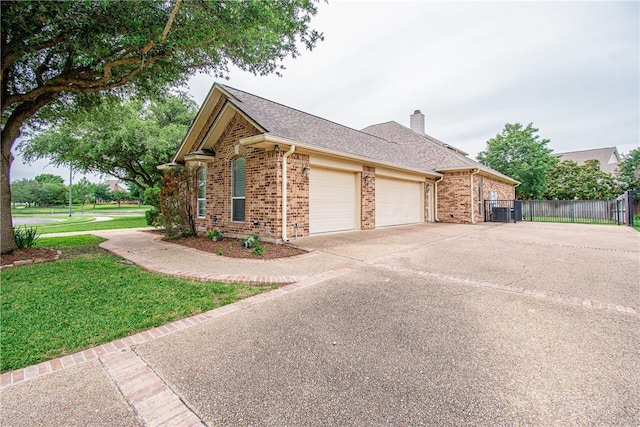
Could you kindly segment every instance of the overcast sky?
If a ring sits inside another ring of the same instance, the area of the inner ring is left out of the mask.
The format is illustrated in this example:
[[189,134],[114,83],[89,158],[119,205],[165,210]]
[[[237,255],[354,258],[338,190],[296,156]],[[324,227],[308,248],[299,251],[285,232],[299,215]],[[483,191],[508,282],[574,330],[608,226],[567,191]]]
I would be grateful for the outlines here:
[[[332,1],[321,5],[311,25],[324,33],[325,39],[312,51],[303,51],[300,57],[286,61],[283,76],[258,77],[233,69],[225,84],[356,129],[392,120],[409,127],[409,115],[418,108],[426,117],[426,133],[467,152],[473,157],[486,146],[486,141],[501,131],[505,123],[533,123],[555,152],[617,146],[622,155],[639,146],[640,138],[640,2],[462,2]],[[18,158],[12,169],[12,179],[31,178],[44,171],[61,175],[68,181],[68,169],[48,169],[45,161],[32,166],[23,165]],[[189,90],[200,105],[214,81],[210,76],[200,75],[191,80]]]

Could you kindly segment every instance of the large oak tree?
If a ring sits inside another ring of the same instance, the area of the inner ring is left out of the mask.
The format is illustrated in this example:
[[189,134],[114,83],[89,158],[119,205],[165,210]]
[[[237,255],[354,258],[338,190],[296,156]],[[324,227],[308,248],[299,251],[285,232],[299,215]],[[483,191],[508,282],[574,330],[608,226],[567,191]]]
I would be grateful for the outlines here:
[[149,100],[132,99],[127,101],[114,96],[103,96],[98,103],[70,113],[62,120],[19,145],[25,160],[32,161],[42,158],[49,158],[54,165],[70,165],[73,169],[88,173],[107,174],[127,183],[131,189],[135,187],[142,193],[148,188],[160,183],[160,174],[156,165],[169,162],[180,144],[197,112],[196,104],[187,95],[168,95]]
[[2,254],[16,249],[11,217],[10,171],[13,145],[27,127],[45,124],[60,117],[83,101],[83,95],[118,89],[134,93],[153,94],[183,83],[196,71],[205,71],[219,77],[226,75],[230,64],[257,74],[276,73],[285,57],[298,55],[297,43],[301,42],[310,50],[322,36],[308,25],[317,8],[312,0],[185,1],[181,0],[99,1],[72,1],[2,1],[1,6],[1,91],[2,118],[0,180],[0,244]]

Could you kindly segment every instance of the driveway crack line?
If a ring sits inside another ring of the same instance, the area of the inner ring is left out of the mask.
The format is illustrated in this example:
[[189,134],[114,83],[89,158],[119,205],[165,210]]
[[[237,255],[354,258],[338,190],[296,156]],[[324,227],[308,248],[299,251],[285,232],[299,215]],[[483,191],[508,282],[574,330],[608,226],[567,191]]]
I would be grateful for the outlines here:
[[480,281],[438,273],[424,271],[400,267],[372,261],[366,263],[372,266],[390,271],[406,273],[448,282],[476,287],[485,288],[507,292],[545,300],[558,302],[572,305],[581,306],[586,308],[607,310],[629,315],[640,318],[640,307],[635,308],[579,297],[572,296],[550,291],[543,291],[525,288],[517,286],[505,285],[484,281]]

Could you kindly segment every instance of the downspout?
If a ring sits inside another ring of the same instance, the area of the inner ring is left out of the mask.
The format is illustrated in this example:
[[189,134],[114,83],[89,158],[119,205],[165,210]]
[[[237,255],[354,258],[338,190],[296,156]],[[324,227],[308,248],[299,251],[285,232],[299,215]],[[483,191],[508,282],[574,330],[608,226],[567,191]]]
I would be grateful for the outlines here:
[[473,176],[479,172],[479,168],[475,168],[471,170],[470,179],[470,200],[471,224],[476,224],[474,213],[474,193]]
[[293,144],[283,156],[282,159],[282,239],[284,243],[289,242],[287,235],[287,158],[292,154],[293,154],[296,148]]
[[442,181],[444,179],[444,175],[435,181],[434,192],[434,207],[435,211],[434,214],[435,222],[439,222],[438,215],[438,182]]

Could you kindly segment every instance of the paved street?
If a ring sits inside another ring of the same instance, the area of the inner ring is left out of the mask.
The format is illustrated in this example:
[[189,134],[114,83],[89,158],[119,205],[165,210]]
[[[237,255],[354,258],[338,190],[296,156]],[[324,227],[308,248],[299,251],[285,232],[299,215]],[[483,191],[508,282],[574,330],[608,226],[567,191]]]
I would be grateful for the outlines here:
[[302,238],[296,244],[316,251],[299,259],[274,262],[235,262],[204,254],[181,255],[175,246],[150,241],[147,232],[128,237],[122,233],[111,233],[111,250],[128,252],[129,257],[148,268],[162,258],[164,273],[175,274],[192,266],[193,274],[235,274],[251,281],[254,274],[273,279],[296,276],[301,281],[174,326],[97,349],[94,359],[11,385],[2,384],[3,425],[341,425],[577,425],[636,425],[640,424],[640,234],[627,227],[522,223],[467,226],[432,224]]

